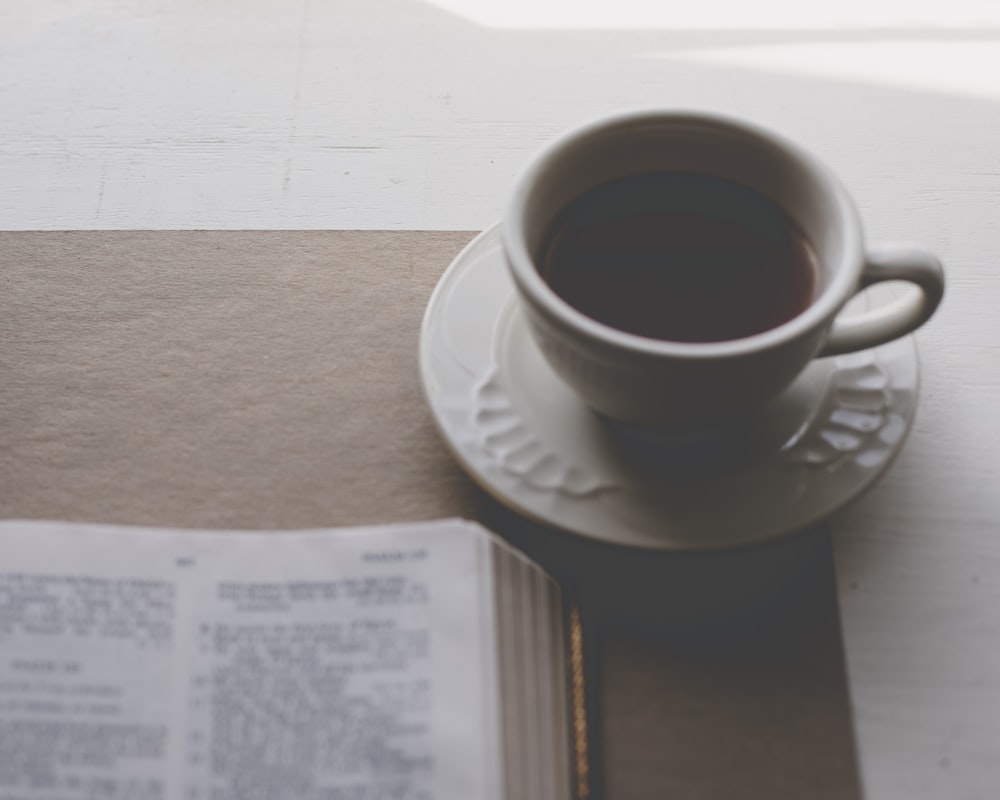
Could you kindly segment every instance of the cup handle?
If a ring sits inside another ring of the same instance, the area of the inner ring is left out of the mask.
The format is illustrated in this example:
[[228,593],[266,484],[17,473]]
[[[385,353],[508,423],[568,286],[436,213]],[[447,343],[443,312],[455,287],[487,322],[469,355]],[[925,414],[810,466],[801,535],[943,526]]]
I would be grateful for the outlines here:
[[870,250],[856,293],[876,283],[888,281],[905,281],[915,284],[920,291],[907,293],[902,297],[860,315],[836,318],[818,357],[837,355],[875,347],[910,333],[929,319],[940,303],[944,290],[944,277],[941,263],[935,256],[915,248],[894,246]]

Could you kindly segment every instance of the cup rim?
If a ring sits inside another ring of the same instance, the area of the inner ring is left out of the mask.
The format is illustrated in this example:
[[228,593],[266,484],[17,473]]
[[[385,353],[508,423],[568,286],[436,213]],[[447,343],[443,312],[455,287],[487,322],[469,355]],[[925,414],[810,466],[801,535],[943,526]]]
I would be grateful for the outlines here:
[[[855,290],[863,268],[863,254],[861,224],[856,209],[847,192],[835,175],[817,159],[793,142],[754,123],[713,112],[675,109],[637,109],[603,116],[572,128],[552,140],[534,155],[520,172],[506,206],[501,227],[503,247],[510,272],[519,291],[538,309],[553,317],[565,327],[582,333],[606,346],[639,354],[687,359],[717,359],[757,352],[794,340],[831,321]],[[664,122],[707,125],[760,139],[783,151],[838,206],[842,220],[843,258],[834,268],[833,279],[807,308],[791,319],[773,328],[743,338],[708,342],[683,342],[650,338],[624,331],[593,319],[566,302],[542,278],[528,250],[523,212],[537,179],[554,157],[589,138],[602,136],[623,128]]]

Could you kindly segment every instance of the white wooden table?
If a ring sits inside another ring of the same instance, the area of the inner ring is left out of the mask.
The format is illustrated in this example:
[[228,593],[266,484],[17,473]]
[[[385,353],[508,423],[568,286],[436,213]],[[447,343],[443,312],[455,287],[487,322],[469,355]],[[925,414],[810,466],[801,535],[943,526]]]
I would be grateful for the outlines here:
[[0,229],[481,229],[498,218],[515,171],[540,144],[570,124],[628,106],[670,106],[716,110],[747,117],[799,140],[837,170],[861,205],[870,240],[919,240],[945,260],[949,283],[944,306],[918,338],[924,372],[920,411],[907,447],[880,486],[833,521],[841,606],[864,787],[870,799],[1000,797],[1000,276],[1000,4],[991,0],[914,3],[843,2],[816,8],[777,2],[658,4],[627,0],[601,4],[545,0],[282,0],[15,2],[0,4]]

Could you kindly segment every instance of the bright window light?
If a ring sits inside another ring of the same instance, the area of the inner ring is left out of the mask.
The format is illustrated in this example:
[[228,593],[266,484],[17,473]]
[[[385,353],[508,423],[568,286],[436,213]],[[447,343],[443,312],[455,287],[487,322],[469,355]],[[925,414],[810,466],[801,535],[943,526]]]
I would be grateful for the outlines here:
[[581,29],[764,30],[922,28],[931,29],[1000,26],[1000,3],[990,0],[841,0],[823,3],[794,0],[697,0],[693,2],[667,2],[655,0],[429,0],[430,4],[485,27],[500,28],[577,30]]

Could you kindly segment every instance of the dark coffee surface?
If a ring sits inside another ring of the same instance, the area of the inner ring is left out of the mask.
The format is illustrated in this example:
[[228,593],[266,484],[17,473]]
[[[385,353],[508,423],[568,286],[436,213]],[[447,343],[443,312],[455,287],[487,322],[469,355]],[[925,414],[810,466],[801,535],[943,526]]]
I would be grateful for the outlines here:
[[668,172],[625,177],[595,188],[571,203],[556,219],[548,234],[542,259],[542,275],[557,294],[586,315],[611,327],[650,338],[684,342],[706,342],[738,339],[769,330],[795,317],[812,302],[818,270],[812,248],[791,219],[768,198],[743,186],[714,177],[692,173]]

